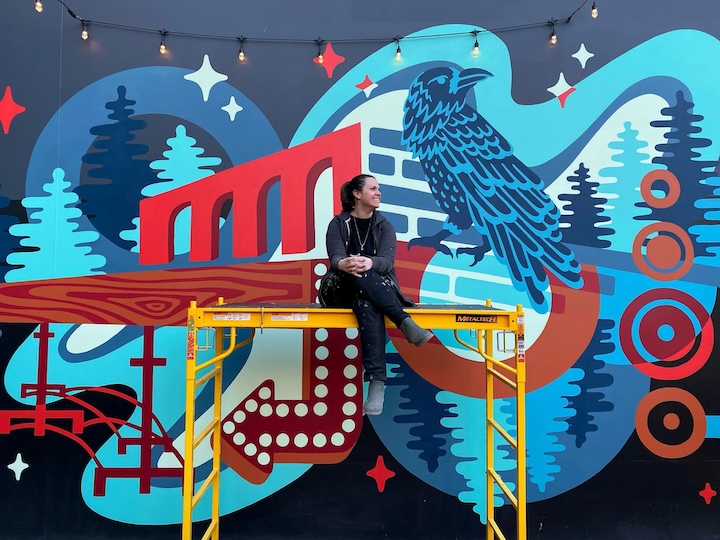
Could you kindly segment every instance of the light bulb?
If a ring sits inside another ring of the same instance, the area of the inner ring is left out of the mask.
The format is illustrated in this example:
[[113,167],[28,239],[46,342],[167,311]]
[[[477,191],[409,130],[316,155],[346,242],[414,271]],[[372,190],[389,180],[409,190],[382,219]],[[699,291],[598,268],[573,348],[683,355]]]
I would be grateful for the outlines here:
[[553,46],[554,45],[557,43],[558,39],[556,34],[554,30],[553,30],[550,38],[550,42]]
[[84,23],[82,29],[81,33],[81,37],[83,40],[87,40],[89,36],[88,32],[87,27]]
[[324,60],[322,53],[318,53],[317,60],[317,61],[319,64],[323,64]]
[[162,55],[166,54],[166,50],[167,50],[163,40],[161,43],[159,50]]
[[242,47],[241,47],[239,51],[238,57],[239,61],[243,62],[245,59],[245,54]]
[[598,10],[597,6],[595,2],[593,2],[591,9],[591,15],[593,18],[597,18],[598,16]]
[[400,61],[402,57],[401,49],[399,43],[396,50],[396,52],[395,57],[397,61]]
[[479,54],[479,45],[477,40],[476,38],[474,45],[472,53],[474,56],[478,56]]
[[42,0],[37,0],[35,3],[35,10],[39,13],[43,11],[43,5],[41,1]]

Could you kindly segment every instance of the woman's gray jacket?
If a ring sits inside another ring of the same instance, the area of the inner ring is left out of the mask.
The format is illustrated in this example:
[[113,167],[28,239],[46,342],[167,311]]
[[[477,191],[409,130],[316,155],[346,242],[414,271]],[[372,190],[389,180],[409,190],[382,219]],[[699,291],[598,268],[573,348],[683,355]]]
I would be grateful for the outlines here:
[[[379,274],[388,276],[400,291],[399,285],[394,266],[397,240],[394,225],[383,215],[375,209],[371,223],[371,232],[373,240],[373,254],[368,256],[372,259],[373,264],[372,268]],[[348,245],[351,232],[351,221],[352,217],[349,212],[342,212],[334,217],[329,224],[326,236],[326,245],[331,267],[339,271],[337,264],[340,260],[350,255],[348,251]]]

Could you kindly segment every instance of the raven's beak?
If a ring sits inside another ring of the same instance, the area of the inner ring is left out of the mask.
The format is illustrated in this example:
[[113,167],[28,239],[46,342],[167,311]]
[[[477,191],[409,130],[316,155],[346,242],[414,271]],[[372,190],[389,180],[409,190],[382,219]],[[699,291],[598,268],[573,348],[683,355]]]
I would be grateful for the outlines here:
[[491,72],[478,68],[468,68],[459,73],[457,81],[457,90],[468,88],[480,81],[493,76]]

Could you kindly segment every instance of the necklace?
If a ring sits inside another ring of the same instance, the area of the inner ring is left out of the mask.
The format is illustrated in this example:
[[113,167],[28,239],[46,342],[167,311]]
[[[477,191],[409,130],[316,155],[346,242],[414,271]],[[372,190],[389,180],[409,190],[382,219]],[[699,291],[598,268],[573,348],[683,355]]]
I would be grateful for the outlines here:
[[361,239],[359,230],[356,217],[352,215],[353,221],[357,235],[358,241],[360,244],[360,252],[364,251],[365,246],[368,240],[371,227],[371,223],[369,223],[365,236],[364,240]]

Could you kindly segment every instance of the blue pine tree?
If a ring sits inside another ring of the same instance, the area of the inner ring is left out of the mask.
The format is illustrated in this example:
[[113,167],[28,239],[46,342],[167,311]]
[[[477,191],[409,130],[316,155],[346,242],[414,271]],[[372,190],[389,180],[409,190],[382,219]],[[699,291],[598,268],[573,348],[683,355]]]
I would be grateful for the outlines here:
[[604,399],[606,394],[596,389],[609,388],[614,382],[612,375],[599,372],[607,365],[599,358],[603,355],[611,353],[614,349],[610,331],[615,324],[611,321],[602,318],[598,323],[591,342],[576,363],[575,367],[583,371],[584,376],[571,384],[576,386],[580,389],[579,393],[564,397],[568,398],[568,408],[574,410],[575,414],[567,419],[568,425],[567,433],[575,437],[575,446],[580,449],[587,440],[587,434],[598,430],[598,426],[594,423],[595,413],[612,411],[614,407],[613,403]]
[[428,472],[435,472],[439,465],[439,459],[448,453],[447,449],[452,442],[452,430],[442,424],[443,419],[457,416],[449,410],[455,405],[438,403],[436,396],[439,390],[416,374],[404,361],[400,361],[398,365],[394,370],[395,376],[387,381],[389,385],[402,386],[399,396],[407,400],[399,404],[399,409],[407,413],[395,415],[394,421],[399,424],[413,424],[408,433],[417,439],[408,441],[407,448],[420,452],[418,458],[426,462]]
[[640,183],[645,174],[656,168],[649,161],[650,155],[641,150],[649,145],[638,138],[639,132],[632,128],[631,122],[625,122],[623,131],[618,134],[618,139],[609,143],[608,147],[617,151],[610,159],[619,165],[601,168],[599,172],[600,176],[609,179],[601,184],[602,195],[607,196],[608,202],[604,215],[609,218],[615,232],[610,238],[610,245],[611,249],[628,253],[632,251],[633,242],[637,234],[645,224],[639,220],[640,216],[649,215],[649,208],[637,207],[642,201],[640,190]]
[[720,177],[716,176],[712,176],[702,181],[712,189],[712,196],[700,199],[695,202],[695,207],[703,211],[703,219],[697,224],[690,227],[690,233],[695,235],[699,245],[702,245],[702,252],[704,255],[697,257],[698,261],[708,265],[720,266]]
[[[664,136],[667,142],[657,145],[656,149],[660,152],[660,156],[653,158],[653,162],[664,166],[679,179],[681,186],[678,200],[668,208],[652,208],[649,215],[639,219],[648,219],[675,223],[688,232],[694,223],[702,221],[704,213],[695,206],[695,201],[712,197],[712,187],[701,181],[714,174],[715,162],[698,160],[700,153],[695,150],[710,146],[712,141],[697,135],[703,130],[697,125],[704,117],[693,112],[694,103],[685,98],[684,92],[678,91],[676,95],[676,104],[661,110],[662,115],[670,118],[651,122],[651,126],[668,129]],[[693,245],[695,256],[708,255],[704,245],[697,242],[697,235],[689,232]],[[647,203],[639,203],[643,207],[648,207]],[[657,188],[666,192],[665,186]]]
[[[485,415],[486,400],[466,397],[441,390],[438,395],[438,402],[453,401],[458,403],[449,410],[454,416],[444,419],[443,424],[453,430],[453,435],[458,442],[452,445],[451,451],[459,460],[456,466],[457,473],[466,479],[466,488],[458,494],[459,501],[474,505],[473,509],[481,518],[484,523],[487,518],[485,507],[486,496],[485,485],[486,478],[485,449],[486,440],[483,419]],[[494,444],[495,470],[504,478],[507,471],[515,471],[517,466],[516,457],[505,450],[504,439],[497,437]],[[509,400],[499,399],[494,402],[494,414],[496,422],[508,431],[513,432],[516,428],[514,416],[507,414]],[[504,504],[497,487],[494,505],[499,506]]]
[[530,392],[527,396],[527,415],[526,422],[527,444],[527,465],[529,481],[542,493],[561,470],[555,456],[564,452],[566,448],[564,444],[560,442],[559,434],[564,434],[567,429],[566,414],[567,399],[562,394],[571,394],[572,388],[569,383],[578,377],[578,370],[572,368],[547,385]]
[[613,233],[613,229],[603,227],[604,223],[610,221],[608,217],[601,216],[603,206],[608,200],[597,195],[598,182],[590,180],[589,169],[580,163],[578,169],[574,172],[574,176],[566,177],[571,186],[571,193],[559,195],[559,200],[567,202],[564,209],[570,212],[561,216],[561,224],[564,241],[573,244],[583,245],[592,247],[605,248],[609,246],[610,241],[599,238]]
[[[214,174],[213,167],[221,164],[222,160],[216,157],[202,156],[204,149],[195,145],[197,141],[188,135],[184,125],[178,125],[175,132],[175,136],[168,139],[167,143],[170,149],[162,153],[165,159],[156,160],[150,163],[151,168],[158,171],[157,178],[162,181],[149,184],[143,188],[141,192],[143,196],[150,197],[194,182]],[[176,217],[174,229],[174,242],[175,254],[187,253],[190,248],[190,208],[185,208]],[[141,225],[138,218],[132,222],[133,227],[121,233],[120,237],[135,243],[132,251],[139,251],[139,229]]]
[[23,206],[28,209],[28,223],[15,224],[8,229],[10,234],[21,239],[20,245],[34,250],[10,253],[6,259],[8,264],[20,268],[13,268],[6,273],[6,281],[13,282],[79,276],[105,273],[100,270],[105,264],[106,260],[104,256],[92,253],[92,244],[100,237],[96,231],[80,231],[78,220],[82,215],[78,207],[79,198],[70,188],[72,184],[64,179],[66,173],[58,167],[52,174],[53,180],[43,185],[43,189],[48,195],[37,197],[25,197],[22,202]]
[[148,147],[142,144],[133,143],[136,137],[135,132],[146,128],[147,122],[132,117],[135,110],[131,108],[136,102],[127,98],[125,86],[119,86],[117,90],[118,98],[106,104],[106,108],[112,112],[107,117],[115,122],[92,127],[89,133],[98,136],[92,146],[94,151],[86,153],[81,160],[85,163],[96,166],[88,170],[87,176],[98,181],[82,183],[74,189],[81,201],[80,208],[93,224],[95,228],[109,240],[124,249],[131,249],[132,243],[121,238],[120,232],[131,227],[133,219],[139,215],[138,206],[142,189],[157,178],[149,167],[149,161],[138,157],[147,153]]
[[10,207],[10,200],[4,196],[0,196],[0,234],[0,262],[0,278],[4,279],[5,274],[11,269],[5,259],[7,255],[20,249],[20,244],[18,238],[9,233],[9,228],[19,222],[19,219],[14,215],[5,212]]

